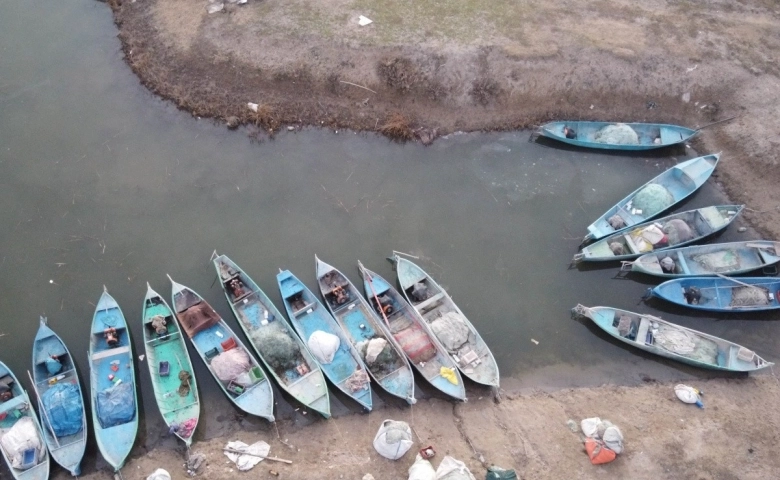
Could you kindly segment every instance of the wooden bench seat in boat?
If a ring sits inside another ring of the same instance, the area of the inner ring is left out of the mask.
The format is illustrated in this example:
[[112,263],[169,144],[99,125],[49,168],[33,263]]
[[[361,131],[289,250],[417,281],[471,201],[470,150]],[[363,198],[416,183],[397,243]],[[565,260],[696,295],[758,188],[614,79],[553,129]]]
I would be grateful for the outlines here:
[[414,306],[419,310],[423,310],[427,308],[443,298],[444,294],[441,292],[419,303]]
[[126,354],[130,353],[130,346],[122,346],[120,347],[112,348],[95,353],[92,357],[93,361],[102,359],[121,354]]

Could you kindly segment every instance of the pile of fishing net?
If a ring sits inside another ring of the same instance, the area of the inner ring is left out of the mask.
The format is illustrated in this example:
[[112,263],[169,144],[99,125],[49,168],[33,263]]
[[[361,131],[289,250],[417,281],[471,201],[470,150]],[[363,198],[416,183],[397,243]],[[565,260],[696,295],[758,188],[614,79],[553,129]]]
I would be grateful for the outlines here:
[[730,306],[735,307],[769,305],[770,303],[769,292],[767,288],[752,286],[740,286],[732,289],[732,296]]
[[694,239],[694,234],[690,226],[682,219],[674,219],[667,222],[663,229],[663,231],[667,236],[670,245],[674,245],[692,240]]
[[594,137],[594,141],[600,143],[626,145],[639,144],[638,134],[629,126],[625,124],[619,123],[613,125],[609,125],[597,131]]
[[633,199],[633,208],[637,210],[641,210],[641,215],[647,218],[653,216],[674,204],[674,196],[664,186],[653,183],[642,188]]
[[289,334],[280,328],[272,328],[266,327],[259,330],[253,334],[254,339],[260,347],[265,359],[275,369],[287,370],[296,366],[299,362],[300,352],[298,346]]
[[380,337],[375,337],[369,340],[361,342],[357,344],[357,348],[360,354],[364,359],[367,366],[371,367],[373,372],[375,368],[388,372],[395,370],[395,366],[397,358],[396,353],[389,342],[385,339]]
[[440,340],[447,350],[452,352],[456,351],[464,344],[468,341],[469,333],[469,329],[462,315],[456,312],[448,312],[431,322],[431,328],[436,337]]
[[735,250],[727,249],[709,253],[697,255],[693,257],[693,260],[699,264],[703,269],[709,272],[719,273],[737,270],[740,265],[739,257]]
[[[245,350],[238,348],[234,348],[223,352],[212,359],[210,364],[213,371],[218,378],[223,382],[236,381],[240,376],[248,371],[252,366],[249,356]],[[250,384],[252,383],[244,381],[241,383]]]

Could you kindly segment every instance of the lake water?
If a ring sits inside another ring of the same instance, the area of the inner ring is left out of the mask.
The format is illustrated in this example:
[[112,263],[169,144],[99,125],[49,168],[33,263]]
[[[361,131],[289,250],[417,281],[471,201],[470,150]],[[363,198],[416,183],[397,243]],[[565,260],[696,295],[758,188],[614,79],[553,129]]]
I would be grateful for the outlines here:
[[[637,382],[652,378],[693,380],[714,374],[652,358],[616,343],[590,325],[571,320],[568,312],[575,304],[608,305],[661,314],[667,319],[745,344],[772,361],[780,356],[776,335],[780,329],[772,314],[737,320],[679,311],[659,303],[638,304],[652,278],[615,280],[616,264],[582,271],[566,269],[588,224],[624,195],[684,157],[650,155],[629,157],[551,148],[528,142],[529,132],[450,135],[427,148],[415,144],[399,145],[376,135],[316,130],[280,134],[275,140],[256,143],[243,131],[231,131],[210,121],[193,118],[148,93],[124,63],[108,6],[91,0],[39,3],[0,0],[0,231],[0,357],[21,377],[29,367],[30,347],[42,314],[73,351],[83,378],[88,372],[86,353],[92,312],[104,284],[121,305],[133,331],[138,356],[141,307],[147,281],[168,298],[170,290],[165,273],[198,291],[237,329],[208,259],[215,249],[230,256],[278,302],[275,272],[286,267],[314,288],[314,254],[358,280],[357,260],[388,278],[395,278],[386,258],[394,249],[421,257],[417,262],[445,286],[491,346],[502,372],[502,387],[513,390]],[[193,359],[205,406],[197,439],[223,434],[236,427],[274,431],[262,419],[239,419],[197,358]],[[156,409],[145,363],[139,363],[140,397],[144,420],[138,445],[175,447]],[[685,209],[726,202],[710,183],[685,205]],[[279,394],[277,416],[301,423],[319,421],[296,410]],[[332,401],[337,416],[356,409],[349,401],[336,396]],[[106,466],[91,445],[85,471]],[[737,222],[721,240],[747,239],[751,233],[736,233]],[[486,395],[487,391],[469,383],[469,395]],[[421,396],[436,395],[418,381]],[[381,394],[379,402],[402,407]]]

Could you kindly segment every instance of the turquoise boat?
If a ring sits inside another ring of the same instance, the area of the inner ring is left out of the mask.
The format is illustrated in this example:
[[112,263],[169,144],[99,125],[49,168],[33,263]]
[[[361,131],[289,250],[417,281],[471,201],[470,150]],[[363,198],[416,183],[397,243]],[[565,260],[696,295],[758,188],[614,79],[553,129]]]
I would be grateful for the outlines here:
[[137,435],[139,421],[137,399],[137,387],[134,368],[132,345],[130,334],[125,318],[118,304],[108,293],[104,285],[104,291],[97,304],[92,321],[89,349],[89,353],[92,418],[98,447],[105,460],[111,465],[115,472],[119,472],[131,451]]
[[615,308],[599,306],[591,307],[577,305],[572,311],[572,316],[589,318],[598,326],[618,340],[645,351],[667,358],[698,367],[729,372],[751,372],[772,366],[773,362],[767,362],[753,351],[732,342],[720,338],[671,323],[654,316],[635,313]]
[[[356,401],[368,411],[372,410],[372,395],[366,367],[358,353],[349,341],[335,320],[313,293],[288,270],[280,271],[276,277],[290,322],[301,339],[306,343],[325,375],[335,387]],[[317,339],[322,337],[324,333],[338,338],[338,347],[328,361],[319,359],[312,345],[317,346]]]
[[692,244],[727,228],[743,210],[744,205],[722,205],[705,207],[678,213],[637,225],[627,230],[612,234],[584,247],[573,258],[574,263],[630,260],[651,252],[657,252]]
[[359,261],[358,266],[362,275],[365,295],[374,311],[389,325],[389,330],[406,355],[409,361],[430,384],[443,393],[459,400],[465,400],[466,395],[465,387],[456,364],[449,356],[446,350],[430,330],[427,324],[417,312],[393,286],[379,275],[365,268]]
[[326,418],[331,417],[328,387],[320,367],[304,344],[269,298],[250,277],[225,255],[217,255],[212,260],[220,279],[226,299],[247,338],[266,368],[276,380],[278,385],[303,405],[319,413]]
[[645,254],[641,256],[633,262],[624,262],[622,270],[631,269],[629,271],[669,278],[704,276],[735,275],[751,272],[765,267],[769,267],[780,261],[780,242],[761,240],[748,241],[690,246],[666,250],[662,252]]
[[39,328],[34,340],[32,358],[32,379],[34,383],[42,422],[42,429],[51,457],[74,476],[79,476],[81,471],[80,465],[84,455],[87,439],[87,420],[83,394],[74,360],[66,346],[59,336],[47,326],[46,318],[41,317]]
[[18,480],[45,480],[49,479],[50,463],[49,456],[39,422],[26,391],[22,387],[17,378],[4,363],[0,361],[0,444],[3,457],[13,477]]
[[672,279],[648,290],[648,294],[685,307],[700,310],[722,312],[752,312],[779,309],[780,305],[778,298],[780,294],[780,279],[772,277],[741,277],[737,278],[721,277],[691,277]]
[[[315,255],[316,275],[320,291],[327,307],[352,344],[360,354],[372,378],[387,392],[412,404],[416,402],[414,395],[414,378],[412,370],[404,353],[389,330],[388,325],[378,318],[371,307],[358,290],[339,270],[320,260]],[[378,345],[376,349],[382,349],[380,354],[374,356],[372,361],[369,350],[373,345]]]
[[[584,121],[554,121],[540,127],[539,133],[543,136],[572,145],[589,148],[635,151],[656,149],[683,143],[692,138],[699,131],[676,125],[645,123],[627,123]],[[626,143],[614,142],[609,142],[603,134],[606,129],[614,126],[629,127],[637,136]],[[572,138],[566,135],[565,128],[572,129],[576,135]]]
[[176,282],[169,276],[172,286],[172,302],[177,320],[219,386],[230,400],[244,412],[264,418],[270,422],[274,421],[273,409],[274,405],[272,388],[263,370],[240,339],[213,308],[199,295],[191,289]]
[[189,447],[192,443],[193,435],[199,421],[200,405],[196,379],[183,336],[170,308],[163,298],[148,285],[142,309],[142,320],[144,343],[147,363],[158,409],[170,430]]
[[[434,334],[447,351],[463,375],[477,383],[498,388],[500,380],[498,366],[491,351],[476,329],[443,288],[438,285],[423,269],[406,259],[394,254],[391,258],[395,265],[398,281],[404,296],[429,326]],[[453,330],[465,332],[466,336],[452,336],[445,332]]]
[[[704,184],[713,172],[720,158],[720,154],[712,154],[688,160],[665,171],[630,194],[611,208],[588,227],[588,233],[584,238],[583,243],[591,242],[612,234],[626,230],[637,224],[650,220],[662,213],[689,196]],[[654,210],[647,210],[648,206],[640,205],[640,202],[649,204]]]

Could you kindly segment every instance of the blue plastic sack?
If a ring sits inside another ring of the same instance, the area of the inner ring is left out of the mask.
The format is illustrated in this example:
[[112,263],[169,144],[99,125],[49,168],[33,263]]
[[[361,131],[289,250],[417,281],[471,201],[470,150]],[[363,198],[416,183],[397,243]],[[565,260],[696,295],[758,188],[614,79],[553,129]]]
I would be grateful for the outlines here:
[[102,428],[108,428],[127,423],[134,419],[135,415],[135,397],[133,388],[130,383],[120,383],[98,393],[97,398],[97,408],[98,418]]
[[70,383],[56,383],[42,395],[42,401],[52,428],[57,437],[61,437],[78,433],[82,428],[82,418],[84,407],[78,386]]
[[62,369],[62,364],[57,360],[53,358],[47,358],[45,361],[45,365],[47,369],[48,375],[55,375],[59,373]]

